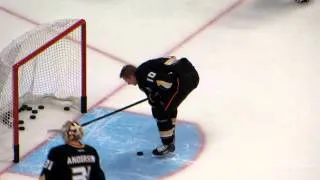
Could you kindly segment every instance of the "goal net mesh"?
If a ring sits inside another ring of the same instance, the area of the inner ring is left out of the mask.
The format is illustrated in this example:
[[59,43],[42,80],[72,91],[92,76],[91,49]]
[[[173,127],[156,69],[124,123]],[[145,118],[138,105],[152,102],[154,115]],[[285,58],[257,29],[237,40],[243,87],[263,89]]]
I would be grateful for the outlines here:
[[[65,19],[41,25],[24,34],[11,42],[8,46],[3,49],[0,54],[0,125],[10,129],[13,126],[14,102],[19,102],[17,107],[21,108],[25,104],[36,104],[49,99],[65,101],[69,101],[75,108],[81,109],[81,97],[85,96],[83,93],[83,76],[84,66],[83,59],[85,55],[83,46],[84,46],[83,40],[82,27],[84,20],[74,19]],[[18,93],[18,97],[14,96]],[[14,101],[16,97],[18,100]]]

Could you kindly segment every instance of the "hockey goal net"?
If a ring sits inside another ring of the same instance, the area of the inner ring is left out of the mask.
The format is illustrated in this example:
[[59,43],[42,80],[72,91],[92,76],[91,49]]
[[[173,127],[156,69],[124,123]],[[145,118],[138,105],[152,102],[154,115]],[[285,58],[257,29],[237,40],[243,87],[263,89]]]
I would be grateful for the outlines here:
[[41,104],[42,101],[50,99],[64,101],[69,101],[73,106],[83,113],[87,111],[86,92],[86,22],[82,19],[65,19],[41,25],[12,41],[0,54],[0,126],[13,130],[13,162],[19,162],[19,112],[24,105],[31,104]]

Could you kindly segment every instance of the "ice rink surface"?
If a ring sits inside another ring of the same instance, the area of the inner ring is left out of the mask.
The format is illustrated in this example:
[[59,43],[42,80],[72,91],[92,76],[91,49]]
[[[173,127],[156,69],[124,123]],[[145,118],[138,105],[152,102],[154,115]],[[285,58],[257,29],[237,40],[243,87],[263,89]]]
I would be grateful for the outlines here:
[[[203,137],[196,155],[183,166],[168,174],[156,176],[150,179],[164,179],[181,180],[192,179],[227,180],[318,180],[320,176],[320,120],[320,60],[320,3],[316,1],[304,6],[295,5],[291,0],[232,0],[218,1],[200,0],[196,1],[188,0],[133,0],[129,1],[101,0],[42,0],[0,0],[0,19],[3,24],[0,29],[0,48],[2,49],[14,39],[38,25],[59,19],[72,18],[83,18],[87,21],[88,33],[88,96],[90,111],[99,108],[120,108],[145,97],[136,87],[126,86],[118,77],[121,66],[126,63],[139,64],[148,59],[165,55],[174,55],[178,57],[188,57],[198,69],[200,76],[200,85],[180,107],[178,118],[183,122],[194,124]],[[40,120],[31,123],[22,138],[22,155],[25,160],[31,157],[33,152],[37,152],[48,139],[46,134],[34,134],[32,128],[44,129],[49,127]],[[10,165],[9,157],[5,153],[11,149],[1,149],[0,161],[1,169],[0,180],[14,179],[33,180],[38,176],[15,172],[16,166]],[[127,113],[139,114],[151,118],[149,105],[145,103],[129,109]],[[66,113],[55,117],[62,119],[70,116]],[[110,168],[111,173],[116,170],[121,171],[122,166],[115,166],[119,168]],[[0,142],[8,141],[3,134]],[[189,143],[184,138],[181,143]],[[109,163],[106,156],[104,163]],[[49,119],[43,114],[43,119]],[[39,155],[45,157],[45,153]]]

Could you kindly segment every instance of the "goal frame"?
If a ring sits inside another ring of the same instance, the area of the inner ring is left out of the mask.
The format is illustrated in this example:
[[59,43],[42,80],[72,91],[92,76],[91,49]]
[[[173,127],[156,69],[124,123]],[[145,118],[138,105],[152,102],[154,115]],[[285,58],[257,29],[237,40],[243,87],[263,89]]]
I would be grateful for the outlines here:
[[86,69],[87,63],[87,55],[86,48],[87,42],[86,37],[87,39],[86,30],[86,21],[83,19],[79,19],[79,20],[62,32],[35,50],[25,57],[20,60],[12,66],[12,94],[13,106],[12,105],[13,118],[13,162],[17,164],[20,160],[19,129],[19,68],[47,49],[76,29],[79,28],[81,29],[81,41],[76,43],[81,43],[81,91],[80,104],[81,102],[80,109],[81,113],[87,113],[87,77],[86,79],[87,73]]

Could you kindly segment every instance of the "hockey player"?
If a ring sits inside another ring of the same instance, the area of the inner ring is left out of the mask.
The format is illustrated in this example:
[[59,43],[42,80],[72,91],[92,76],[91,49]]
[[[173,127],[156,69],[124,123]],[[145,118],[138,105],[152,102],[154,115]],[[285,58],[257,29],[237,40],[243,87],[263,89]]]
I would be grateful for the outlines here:
[[120,72],[120,78],[124,79],[129,85],[136,85],[148,96],[148,101],[152,108],[152,112],[153,116],[156,120],[162,144],[153,150],[152,154],[158,156],[167,154],[175,151],[175,146],[174,142],[175,136],[175,123],[178,111],[177,108],[189,94],[193,90],[198,86],[199,78],[197,71],[187,58],[176,59],[173,55],[169,57],[163,57],[149,60],[136,67],[132,65],[125,65]]
[[76,122],[69,121],[63,126],[65,144],[52,148],[49,152],[48,157],[45,163],[39,179],[40,180],[75,180],[73,179],[82,180],[105,180],[105,176],[104,173],[100,167],[99,157],[96,151],[93,147],[81,143],[80,141],[83,136],[83,130],[80,124]]

